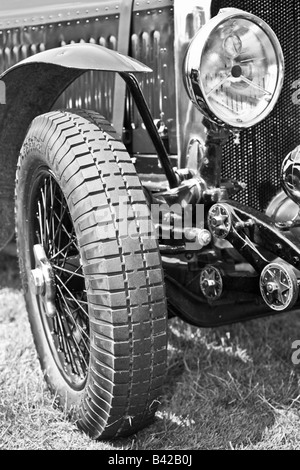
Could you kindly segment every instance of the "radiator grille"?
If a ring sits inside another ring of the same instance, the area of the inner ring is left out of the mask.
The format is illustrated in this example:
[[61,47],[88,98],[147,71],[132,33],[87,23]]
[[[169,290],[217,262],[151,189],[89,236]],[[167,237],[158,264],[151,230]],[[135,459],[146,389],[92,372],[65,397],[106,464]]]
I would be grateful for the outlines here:
[[292,96],[296,93],[294,82],[300,79],[300,45],[299,41],[300,29],[300,2],[296,0],[266,0],[262,1],[248,0],[218,0],[212,2],[212,16],[216,15],[220,8],[232,7],[253,13],[266,21],[277,34],[284,53],[286,70],[283,90],[280,98],[274,110],[266,120],[249,130],[242,132],[241,143],[238,147],[233,143],[233,139],[225,146],[223,158],[223,177],[239,179],[247,183],[247,191],[236,196],[240,202],[260,210],[264,210],[269,201],[278,191],[280,187],[280,173],[281,163],[286,154],[296,146],[300,144],[300,106],[293,103]]

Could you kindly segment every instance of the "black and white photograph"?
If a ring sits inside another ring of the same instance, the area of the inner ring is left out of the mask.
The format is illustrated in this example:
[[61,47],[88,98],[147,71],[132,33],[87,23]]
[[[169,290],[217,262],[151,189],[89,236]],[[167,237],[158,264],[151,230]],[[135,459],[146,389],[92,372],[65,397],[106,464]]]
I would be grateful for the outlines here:
[[300,0],[48,0],[1,0],[0,7],[0,450],[100,450],[105,464],[139,467],[162,465],[198,467],[200,450],[300,450]]

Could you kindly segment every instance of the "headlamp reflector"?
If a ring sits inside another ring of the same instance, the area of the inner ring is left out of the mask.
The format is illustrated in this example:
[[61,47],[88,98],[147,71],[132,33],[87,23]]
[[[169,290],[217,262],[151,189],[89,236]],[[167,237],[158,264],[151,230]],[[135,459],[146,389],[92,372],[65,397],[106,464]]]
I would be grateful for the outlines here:
[[186,86],[189,96],[196,106],[211,119],[225,124],[230,127],[239,129],[253,126],[266,117],[273,108],[279,96],[283,81],[284,62],[281,47],[275,34],[268,25],[254,15],[233,9],[226,9],[201,28],[190,44],[184,63]]

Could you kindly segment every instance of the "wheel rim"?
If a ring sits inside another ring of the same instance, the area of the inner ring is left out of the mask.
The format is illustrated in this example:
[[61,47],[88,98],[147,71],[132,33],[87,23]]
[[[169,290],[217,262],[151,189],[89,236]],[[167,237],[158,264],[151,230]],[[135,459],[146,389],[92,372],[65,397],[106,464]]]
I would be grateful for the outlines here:
[[[33,184],[29,196],[31,214],[29,220],[29,238],[31,247],[31,277],[30,290],[31,294],[36,300],[36,304],[50,349],[57,366],[65,380],[74,390],[81,390],[85,385],[89,364],[90,347],[88,307],[86,289],[81,260],[74,227],[65,198],[54,176],[49,169],[40,166],[32,177]],[[42,275],[38,280],[39,271],[42,272],[41,261],[37,255],[37,252],[46,254],[45,262],[53,282],[50,289]],[[43,283],[37,289],[37,283]],[[51,304],[49,310],[49,297]]]

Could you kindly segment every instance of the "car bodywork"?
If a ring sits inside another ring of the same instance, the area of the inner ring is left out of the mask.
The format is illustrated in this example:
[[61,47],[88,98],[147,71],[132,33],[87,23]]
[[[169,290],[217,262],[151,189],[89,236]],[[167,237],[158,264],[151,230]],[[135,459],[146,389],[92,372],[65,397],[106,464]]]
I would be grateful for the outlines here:
[[[274,30],[285,39],[286,31],[282,32],[269,8],[274,2],[267,2],[268,8],[259,2],[191,0],[184,2],[178,0],[108,1],[98,2],[78,2],[74,8],[63,2],[53,2],[41,9],[34,1],[16,13],[3,9],[1,27],[3,74],[0,79],[6,84],[6,104],[1,106],[0,165],[0,214],[3,222],[0,229],[0,245],[4,246],[13,233],[13,200],[15,168],[18,154],[28,126],[34,117],[55,107],[79,107],[97,109],[111,121],[122,135],[127,148],[147,189],[162,192],[178,188],[184,180],[190,181],[207,154],[223,154],[221,192],[227,192],[226,180],[230,179],[230,201],[221,199],[221,208],[247,232],[241,233],[233,227],[228,233],[228,241],[200,253],[200,262],[195,253],[186,255],[184,247],[171,243],[161,244],[170,311],[199,326],[211,326],[243,320],[270,313],[259,294],[259,276],[270,260],[263,254],[266,249],[272,253],[271,260],[282,259],[298,271],[300,267],[296,225],[282,229],[277,224],[283,221],[278,214],[282,204],[287,204],[288,212],[295,212],[295,203],[283,196],[275,203],[271,201],[280,188],[280,168],[283,158],[299,141],[299,132],[282,114],[292,90],[297,90],[297,83],[288,62],[288,80],[278,105],[270,117],[254,128],[242,133],[239,146],[224,132],[207,134],[207,123],[189,100],[182,79],[182,63],[189,44],[197,31],[224,6],[242,8],[272,20]],[[218,272],[225,273],[223,281],[226,293],[209,300],[199,290],[199,278],[204,267],[220,263]],[[228,247],[242,258],[227,263],[223,258]],[[208,209],[217,201],[216,194],[209,193]],[[281,149],[276,148],[276,138],[280,126]],[[78,49],[67,46],[74,43],[84,43]],[[290,9],[290,1],[284,14],[294,16]],[[127,92],[122,79],[127,83],[132,95]],[[188,169],[178,174],[173,168]],[[43,53],[35,59],[35,53],[50,49]],[[106,46],[112,53],[95,45]],[[180,200],[179,189],[174,200]],[[139,72],[135,83],[132,75]],[[240,272],[246,261],[248,268]],[[222,252],[222,261],[216,257]],[[267,216],[262,212],[268,207]],[[182,189],[191,189],[187,184]],[[13,65],[23,58],[23,62]],[[211,182],[214,187],[214,174]]]
[[[80,55],[77,49],[71,46],[48,50],[40,59],[29,57],[17,65],[12,67],[0,77],[5,86],[6,102],[2,107],[0,117],[1,135],[0,139],[1,145],[1,157],[2,161],[1,184],[2,192],[6,188],[7,194],[4,193],[1,211],[1,218],[6,221],[2,226],[0,241],[2,245],[7,241],[13,229],[14,222],[13,213],[13,199],[14,175],[19,152],[29,125],[36,116],[49,111],[57,99],[67,87],[87,70],[97,70],[115,72],[150,72],[148,68],[126,57],[117,54],[107,49],[91,44],[81,45]],[[41,89],[48,91],[40,93]],[[21,110],[18,104],[22,103]]]

